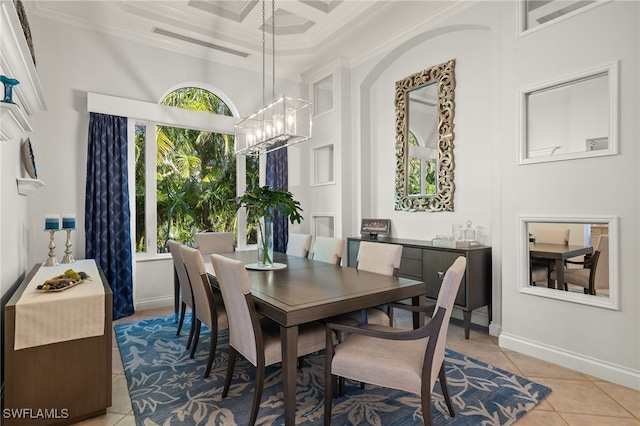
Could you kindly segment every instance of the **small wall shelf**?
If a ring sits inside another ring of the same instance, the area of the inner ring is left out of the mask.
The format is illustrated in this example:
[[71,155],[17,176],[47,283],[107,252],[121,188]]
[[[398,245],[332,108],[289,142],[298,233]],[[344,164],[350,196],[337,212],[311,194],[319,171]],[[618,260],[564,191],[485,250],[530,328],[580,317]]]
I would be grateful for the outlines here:
[[0,120],[2,123],[2,127],[0,130],[0,140],[5,141],[20,137],[23,133],[33,131],[23,111],[18,105],[4,102],[0,102]]
[[17,181],[18,193],[22,195],[29,195],[34,192],[38,189],[47,185],[43,181],[39,179],[23,178],[16,178]]

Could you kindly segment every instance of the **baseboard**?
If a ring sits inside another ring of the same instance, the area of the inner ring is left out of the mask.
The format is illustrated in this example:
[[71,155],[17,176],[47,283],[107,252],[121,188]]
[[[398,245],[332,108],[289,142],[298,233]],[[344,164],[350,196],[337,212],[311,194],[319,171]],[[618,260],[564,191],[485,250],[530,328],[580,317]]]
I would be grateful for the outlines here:
[[507,334],[503,333],[499,335],[499,345],[506,349],[512,350],[586,374],[636,390],[640,391],[640,371],[613,364],[579,354]]
[[495,323],[496,322],[491,322],[491,323],[489,326],[489,333],[490,335],[495,337],[499,337],[502,331],[502,329],[501,324]]
[[173,306],[174,304],[174,296],[166,296],[164,297],[153,298],[138,300],[135,301],[135,310],[142,310],[153,309],[162,307]]

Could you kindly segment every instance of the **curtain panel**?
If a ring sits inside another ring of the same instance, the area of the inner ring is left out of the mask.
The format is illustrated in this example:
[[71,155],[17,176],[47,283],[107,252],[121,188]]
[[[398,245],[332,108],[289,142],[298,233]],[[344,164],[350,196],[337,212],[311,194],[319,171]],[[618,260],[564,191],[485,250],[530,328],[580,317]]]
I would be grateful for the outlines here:
[[86,258],[94,258],[102,269],[111,287],[113,294],[113,320],[133,314],[132,254],[131,249],[127,154],[127,118],[95,113],[91,113],[89,123],[85,209]]
[[[283,148],[267,153],[266,172],[266,184],[275,189],[281,189],[288,190],[288,148]],[[288,218],[276,211],[274,215],[274,251],[281,252],[286,252],[288,241],[289,222]]]

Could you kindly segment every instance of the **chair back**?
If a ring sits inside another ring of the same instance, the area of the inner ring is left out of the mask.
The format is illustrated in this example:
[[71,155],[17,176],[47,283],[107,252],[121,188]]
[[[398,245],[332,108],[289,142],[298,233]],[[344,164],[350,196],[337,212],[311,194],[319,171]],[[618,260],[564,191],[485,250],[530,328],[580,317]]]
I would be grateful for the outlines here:
[[173,240],[168,240],[168,247],[172,257],[179,283],[182,301],[189,307],[193,308],[193,302],[191,286],[186,269],[180,248],[183,245]]
[[213,253],[211,259],[217,280],[221,289],[226,309],[229,326],[229,344],[254,365],[257,365],[257,347],[262,345],[261,341],[262,337],[261,332],[256,332],[259,328],[257,313],[251,297],[251,285],[244,264],[240,261],[233,260]]
[[199,250],[183,245],[180,248],[187,272],[191,285],[197,318],[211,329],[213,329],[213,322],[217,321],[217,317],[213,293],[207,274],[202,255]]
[[534,230],[535,241],[536,243],[553,244],[562,244],[567,245],[569,244],[570,230],[569,228],[565,229],[557,228],[538,228]]
[[598,258],[594,281],[595,285],[595,289],[609,289],[609,240],[608,235],[600,235],[595,250],[600,253]]
[[340,238],[325,237],[317,236],[315,239],[312,258],[314,260],[325,262],[327,263],[340,264],[342,257],[344,243],[344,239]]
[[194,240],[195,246],[203,255],[217,253],[233,252],[235,249],[234,234],[230,232],[203,232],[194,234]]
[[[445,316],[439,332],[436,348],[432,359],[431,380],[432,387],[437,378],[445,356],[445,345],[449,322],[457,293],[466,268],[466,257],[460,255],[445,274],[438,296],[434,311],[434,317],[437,312],[438,308],[442,307],[446,309]],[[429,361],[425,359],[425,362]]]
[[306,258],[310,250],[312,236],[308,234],[290,233],[288,239],[286,254]]
[[396,244],[379,243],[363,241],[360,242],[356,269],[392,276],[390,275],[396,275],[400,265],[403,246]]

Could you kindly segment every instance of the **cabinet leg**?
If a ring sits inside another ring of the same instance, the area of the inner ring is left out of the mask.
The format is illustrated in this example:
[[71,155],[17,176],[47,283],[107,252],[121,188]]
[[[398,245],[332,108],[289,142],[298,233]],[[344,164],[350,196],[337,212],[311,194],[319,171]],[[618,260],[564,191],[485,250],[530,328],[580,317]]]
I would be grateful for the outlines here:
[[464,321],[465,339],[469,340],[471,321],[471,311],[466,311],[466,309],[463,313]]

